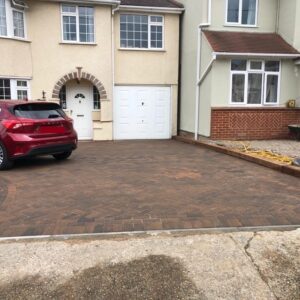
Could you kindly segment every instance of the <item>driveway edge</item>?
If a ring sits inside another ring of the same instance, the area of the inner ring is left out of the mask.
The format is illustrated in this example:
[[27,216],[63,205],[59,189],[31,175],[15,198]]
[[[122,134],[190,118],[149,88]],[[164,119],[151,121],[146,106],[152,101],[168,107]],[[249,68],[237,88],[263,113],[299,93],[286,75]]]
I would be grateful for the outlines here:
[[257,157],[251,156],[241,152],[231,149],[217,145],[213,145],[205,142],[203,141],[196,141],[192,139],[186,137],[180,136],[174,136],[173,138],[174,140],[206,148],[217,152],[238,158],[257,164],[266,167],[280,172],[286,174],[296,177],[300,178],[300,168],[292,167],[294,166],[285,165],[273,162],[272,161]]
[[133,237],[138,238],[150,236],[178,236],[201,235],[201,234],[205,235],[230,233],[253,232],[269,232],[276,231],[278,232],[298,230],[300,228],[300,224],[298,225],[282,225],[260,226],[236,227],[203,228],[185,229],[156,230],[142,231],[110,232],[98,233],[76,234],[47,235],[31,236],[0,237],[0,243],[15,242],[23,242],[46,241],[57,241],[80,240],[93,240],[98,239],[102,240],[115,239],[125,239],[129,237]]

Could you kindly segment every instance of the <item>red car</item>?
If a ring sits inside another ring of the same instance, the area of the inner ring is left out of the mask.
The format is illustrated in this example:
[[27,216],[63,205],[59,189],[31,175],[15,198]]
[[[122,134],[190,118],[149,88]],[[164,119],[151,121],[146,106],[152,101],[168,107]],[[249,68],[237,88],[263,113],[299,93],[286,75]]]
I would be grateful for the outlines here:
[[15,159],[40,155],[52,155],[55,159],[60,160],[67,159],[71,154],[73,150],[77,148],[77,134],[73,127],[72,119],[66,116],[66,115],[58,104],[46,102],[34,102],[6,100],[0,100],[0,170],[11,168]]

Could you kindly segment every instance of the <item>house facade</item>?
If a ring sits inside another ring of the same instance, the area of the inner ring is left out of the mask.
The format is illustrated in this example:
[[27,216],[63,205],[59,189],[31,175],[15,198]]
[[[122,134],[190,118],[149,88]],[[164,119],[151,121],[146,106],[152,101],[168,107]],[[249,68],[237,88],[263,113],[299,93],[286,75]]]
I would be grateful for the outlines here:
[[24,99],[60,102],[67,114],[72,117],[80,139],[87,140],[136,139],[152,139],[169,138],[177,133],[178,62],[179,58],[179,29],[180,15],[183,10],[182,5],[172,0],[121,0],[68,0],[64,1],[48,0],[0,0],[0,99]]
[[293,124],[300,124],[300,12],[300,0],[201,0],[197,1],[181,0],[186,9],[182,21],[181,69],[180,118],[180,127],[181,133],[193,133],[196,139],[199,135],[216,139],[261,139],[284,138],[289,136],[288,125]]

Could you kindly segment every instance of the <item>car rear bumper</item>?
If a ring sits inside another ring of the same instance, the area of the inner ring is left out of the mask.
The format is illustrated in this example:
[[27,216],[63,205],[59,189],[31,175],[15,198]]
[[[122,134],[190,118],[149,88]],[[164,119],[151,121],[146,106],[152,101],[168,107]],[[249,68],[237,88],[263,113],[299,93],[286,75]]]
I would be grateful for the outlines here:
[[13,135],[9,135],[4,141],[10,157],[10,159],[15,159],[32,156],[43,155],[48,155],[70,151],[76,150],[77,146],[77,134],[75,132],[71,133],[71,134],[53,137],[43,138],[35,139],[37,138],[31,138],[27,136]]
[[28,157],[42,155],[49,155],[66,152],[72,151],[76,149],[77,147],[77,145],[73,143],[74,144],[66,144],[47,146],[37,147],[30,150],[29,152],[22,156],[23,155],[15,157],[16,158]]

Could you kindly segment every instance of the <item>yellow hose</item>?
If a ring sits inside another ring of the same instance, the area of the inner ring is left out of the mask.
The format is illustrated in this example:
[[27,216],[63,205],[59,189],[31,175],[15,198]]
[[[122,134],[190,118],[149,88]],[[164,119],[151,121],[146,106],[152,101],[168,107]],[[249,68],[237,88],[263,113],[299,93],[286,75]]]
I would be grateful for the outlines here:
[[269,150],[256,150],[251,147],[251,143],[240,142],[241,146],[243,146],[237,149],[235,149],[250,155],[267,159],[281,163],[289,165],[292,165],[294,159],[288,156],[279,154]]

